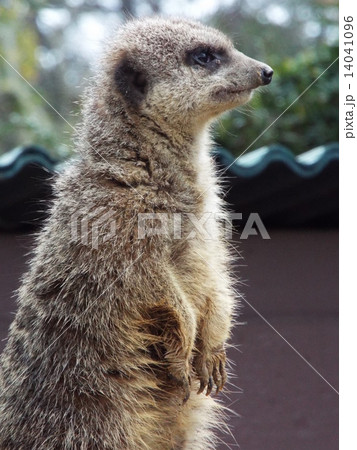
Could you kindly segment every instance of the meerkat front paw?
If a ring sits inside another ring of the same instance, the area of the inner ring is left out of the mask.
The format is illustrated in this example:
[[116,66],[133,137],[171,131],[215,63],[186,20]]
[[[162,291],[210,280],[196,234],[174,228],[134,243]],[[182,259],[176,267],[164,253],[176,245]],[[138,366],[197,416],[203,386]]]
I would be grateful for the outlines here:
[[186,403],[190,396],[191,388],[191,380],[189,364],[186,364],[185,367],[178,367],[175,365],[171,365],[169,368],[168,376],[171,382],[177,385],[183,392],[183,403]]
[[226,358],[226,353],[223,347],[209,351],[205,350],[197,354],[194,360],[193,365],[196,375],[200,382],[200,387],[197,393],[198,394],[202,393],[206,387],[207,388],[206,395],[210,395],[215,384],[216,386],[216,390],[215,394],[217,394],[222,390],[227,379],[227,376],[225,368]]

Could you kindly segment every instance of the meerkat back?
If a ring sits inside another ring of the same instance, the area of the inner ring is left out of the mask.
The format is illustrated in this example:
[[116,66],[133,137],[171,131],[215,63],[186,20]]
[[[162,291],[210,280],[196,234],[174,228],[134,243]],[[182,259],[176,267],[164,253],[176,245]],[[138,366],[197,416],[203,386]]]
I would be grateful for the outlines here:
[[[195,22],[179,19],[150,18],[128,22],[112,39],[84,96],[83,121],[75,140],[80,158],[68,166],[55,182],[55,198],[48,218],[37,238],[34,252],[18,293],[18,308],[0,364],[0,448],[4,450],[70,449],[95,450],[180,449],[191,450],[216,448],[216,428],[223,428],[223,407],[213,395],[222,390],[226,381],[225,347],[231,331],[236,302],[231,282],[229,253],[225,245],[221,220],[226,214],[209,152],[209,124],[221,113],[248,101],[254,89],[271,81],[272,69],[238,52],[227,38],[218,31]],[[202,217],[208,217],[206,230],[201,230]]]

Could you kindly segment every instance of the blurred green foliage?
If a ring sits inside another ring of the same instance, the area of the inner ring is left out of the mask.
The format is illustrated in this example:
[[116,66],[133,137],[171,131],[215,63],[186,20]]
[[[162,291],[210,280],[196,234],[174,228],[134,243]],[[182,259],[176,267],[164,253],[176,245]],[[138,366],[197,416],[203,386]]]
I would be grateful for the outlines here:
[[41,91],[44,98],[50,98],[49,94],[41,89],[41,80],[44,75],[36,56],[37,50],[40,44],[40,36],[34,23],[36,14],[35,2],[15,1],[8,5],[4,4],[0,6],[0,76],[1,80],[0,101],[0,154],[16,146],[36,143],[45,147],[52,153],[57,156],[68,153],[66,144],[69,140],[69,127],[38,94],[30,85]]
[[[272,66],[275,72],[272,84],[260,90],[249,104],[226,114],[220,119],[215,129],[215,140],[237,155],[264,145],[279,142],[299,153],[312,147],[338,139],[338,67],[337,62],[291,106],[298,97],[338,56],[337,42],[338,12],[337,0],[235,0],[230,3],[217,3],[217,10],[211,17],[207,16],[202,19],[231,36],[238,48],[245,53]],[[63,158],[71,154],[73,128],[77,124],[78,99],[86,79],[90,74],[89,61],[93,57],[91,48],[86,54],[82,53],[83,41],[91,38],[91,27],[103,22],[108,29],[128,15],[135,16],[168,10],[175,0],[112,0],[103,2],[99,0],[52,0],[50,4],[39,0],[2,0],[0,7],[0,154],[18,145],[37,144],[46,147],[55,156]],[[261,133],[286,109],[285,113],[260,137]],[[88,34],[82,38],[84,21]],[[188,6],[194,4],[196,0],[184,0]]]

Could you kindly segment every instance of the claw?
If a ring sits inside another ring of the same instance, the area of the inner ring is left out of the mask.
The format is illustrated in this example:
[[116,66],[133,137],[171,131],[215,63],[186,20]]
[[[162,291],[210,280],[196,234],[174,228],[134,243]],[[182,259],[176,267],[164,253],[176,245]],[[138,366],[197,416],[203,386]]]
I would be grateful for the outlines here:
[[219,384],[216,384],[216,389],[214,395],[215,396],[217,396],[222,389],[223,385],[222,387],[221,381]]
[[185,395],[183,400],[183,404],[185,404],[188,400],[190,397],[190,390],[188,389],[186,389]]
[[219,368],[220,373],[222,381],[221,382],[221,388],[222,390],[227,380],[227,376],[225,368],[222,362],[223,361],[220,361]]
[[216,366],[214,366],[213,373],[213,378],[214,382],[216,385],[216,390],[214,395],[217,395],[221,389],[222,379],[220,375],[219,371],[218,371]]
[[206,394],[206,396],[210,395],[211,392],[213,387],[213,380],[211,375],[209,378]]
[[221,380],[220,378],[215,381],[216,389],[215,394],[217,394],[219,392],[221,384]]
[[204,391],[205,387],[205,382],[202,380],[200,380],[200,387],[197,393],[198,394],[200,394]]

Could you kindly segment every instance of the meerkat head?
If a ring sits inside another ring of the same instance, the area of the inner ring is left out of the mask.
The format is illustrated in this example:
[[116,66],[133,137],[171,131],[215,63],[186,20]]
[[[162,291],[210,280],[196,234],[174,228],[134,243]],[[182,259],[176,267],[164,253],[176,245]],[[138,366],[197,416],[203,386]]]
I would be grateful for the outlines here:
[[104,69],[109,80],[107,94],[112,104],[116,102],[130,113],[148,116],[176,127],[198,127],[225,111],[245,103],[250,99],[254,88],[271,83],[273,71],[269,66],[246,56],[234,48],[232,42],[221,32],[196,22],[180,19],[150,18],[128,22],[117,35],[104,58]]

